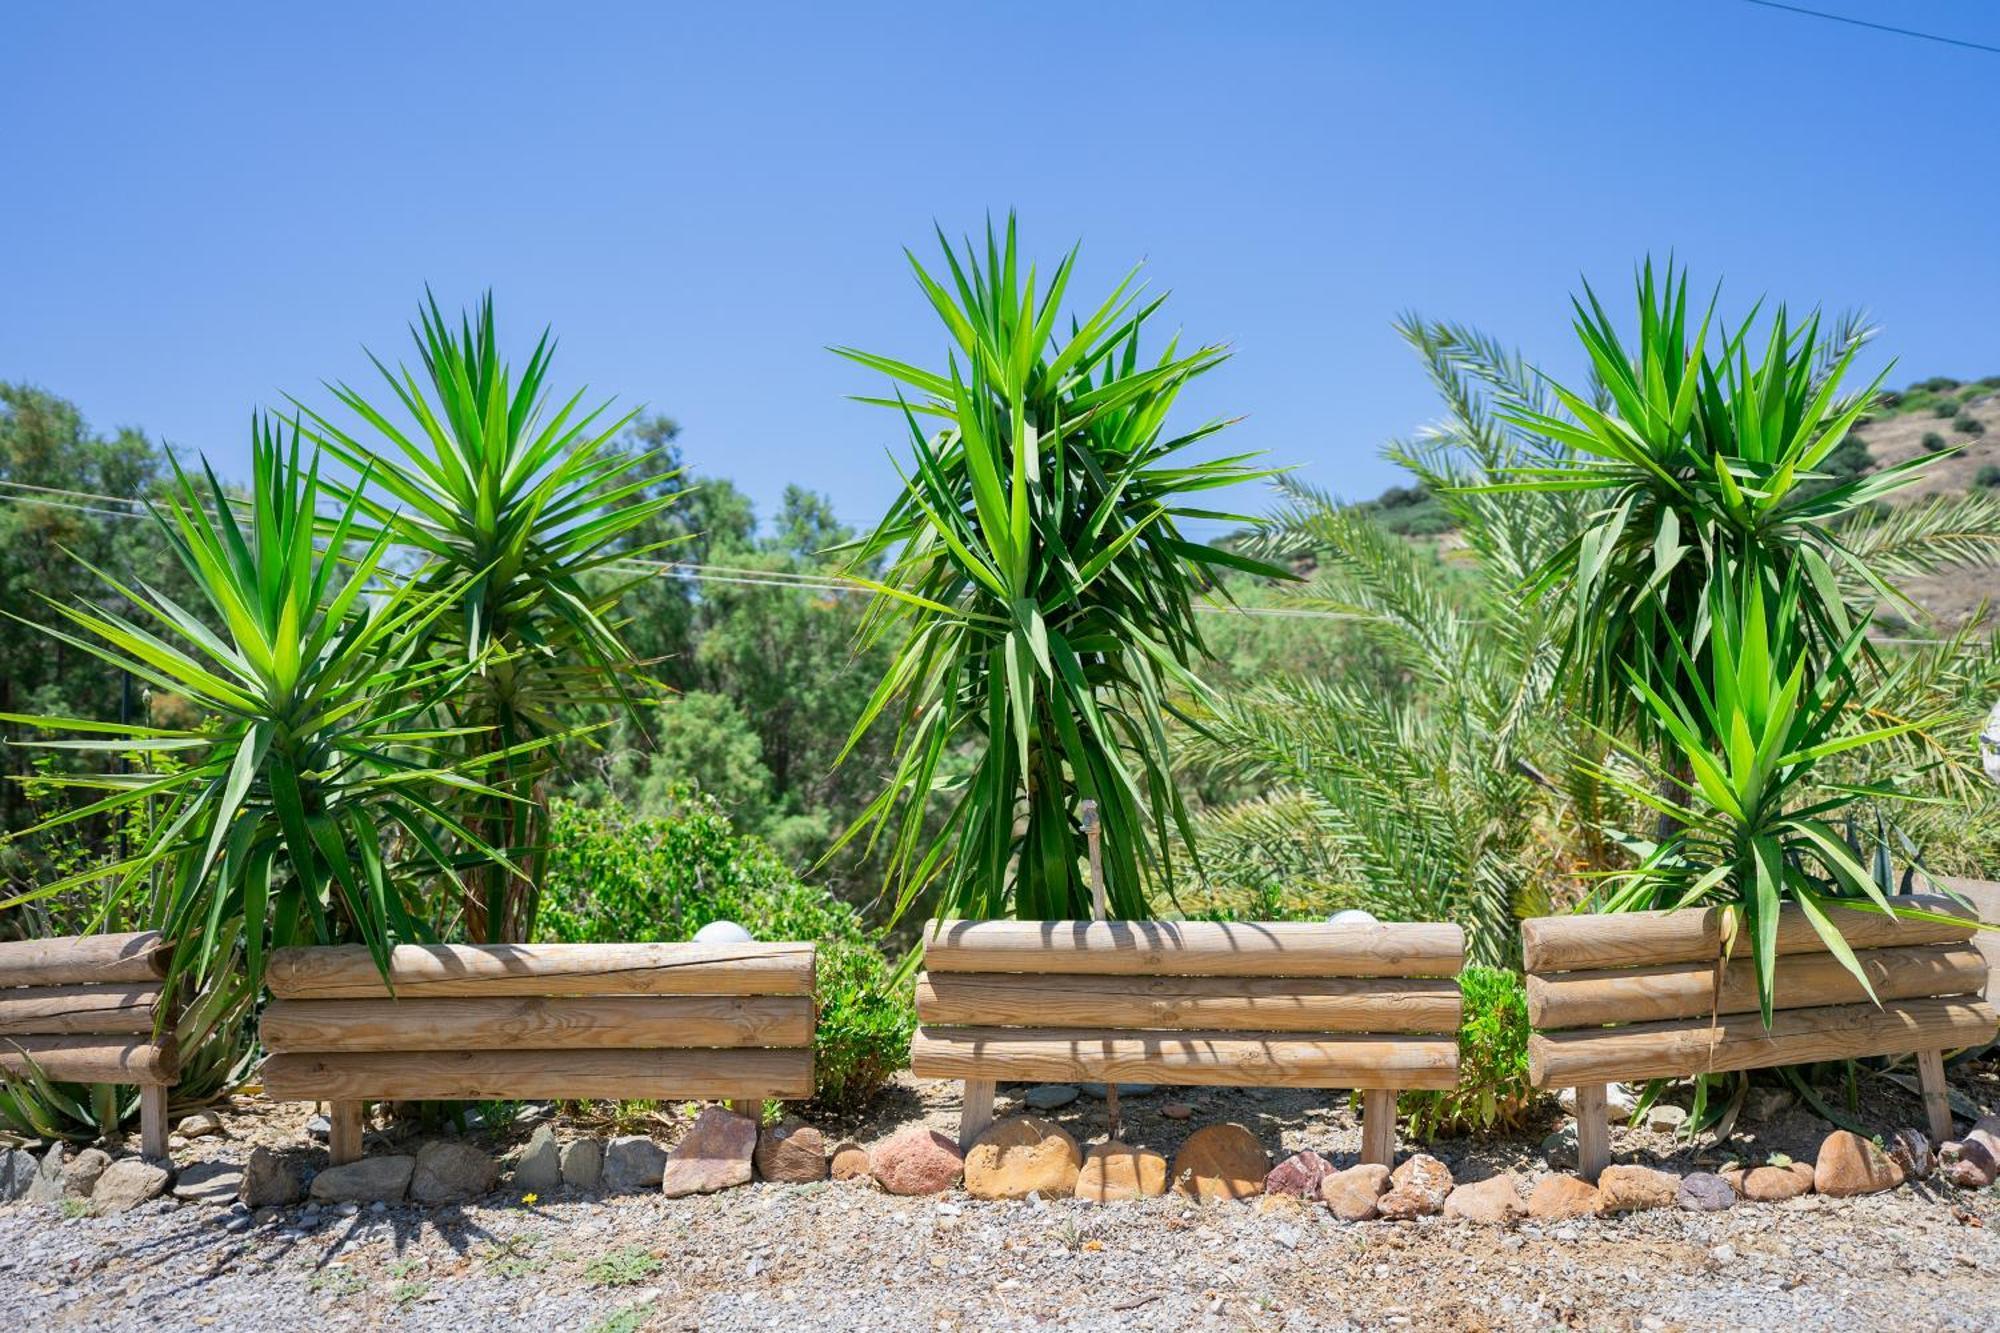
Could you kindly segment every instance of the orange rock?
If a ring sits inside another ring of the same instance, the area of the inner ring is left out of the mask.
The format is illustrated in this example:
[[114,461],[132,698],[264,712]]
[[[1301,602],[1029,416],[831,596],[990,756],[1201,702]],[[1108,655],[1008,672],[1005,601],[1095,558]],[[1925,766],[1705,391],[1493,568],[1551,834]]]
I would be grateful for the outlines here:
[[1604,1169],[1599,1178],[1600,1211],[1607,1214],[1637,1211],[1670,1206],[1675,1203],[1680,1183],[1679,1178],[1672,1173],[1636,1165],[1613,1165]]
[[1147,1149],[1132,1147],[1116,1140],[1092,1146],[1085,1156],[1074,1187],[1074,1197],[1100,1203],[1156,1197],[1165,1193],[1167,1181],[1167,1162],[1163,1155]]
[[1232,1123],[1203,1127],[1185,1141],[1174,1159],[1172,1173],[1174,1191],[1206,1203],[1220,1199],[1241,1199],[1261,1194],[1270,1166],[1269,1157],[1256,1137],[1241,1125]]
[[1888,1191],[1903,1183],[1904,1171],[1874,1142],[1846,1130],[1836,1130],[1822,1142],[1813,1172],[1813,1186],[1821,1195],[1843,1197]]
[[1563,1220],[1597,1215],[1601,1207],[1601,1197],[1598,1188],[1571,1175],[1550,1175],[1538,1183],[1527,1203],[1528,1216],[1537,1220]]
[[964,1187],[973,1197],[991,1200],[1023,1199],[1032,1193],[1048,1198],[1072,1196],[1076,1188],[1082,1156],[1074,1138],[1054,1122],[1040,1116],[1024,1115],[999,1120],[980,1135],[963,1159]]
[[1364,1164],[1333,1173],[1321,1182],[1320,1195],[1334,1215],[1344,1221],[1366,1221],[1376,1217],[1379,1199],[1390,1187],[1391,1172],[1387,1166],[1379,1164]]

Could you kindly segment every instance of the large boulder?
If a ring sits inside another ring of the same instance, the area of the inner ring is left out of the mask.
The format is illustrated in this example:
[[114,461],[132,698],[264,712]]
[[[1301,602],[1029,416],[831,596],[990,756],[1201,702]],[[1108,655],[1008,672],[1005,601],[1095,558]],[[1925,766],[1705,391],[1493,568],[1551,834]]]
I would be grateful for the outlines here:
[[1390,1189],[1377,1202],[1377,1216],[1391,1220],[1406,1220],[1439,1213],[1454,1186],[1449,1167],[1431,1155],[1419,1153],[1404,1161],[1392,1172]]
[[35,1177],[22,1198],[29,1203],[57,1203],[64,1197],[64,1182],[68,1160],[68,1144],[58,1141],[50,1146],[40,1160]]
[[562,1182],[561,1153],[553,1127],[544,1123],[537,1127],[528,1143],[514,1161],[510,1178],[510,1188],[516,1192],[540,1194],[558,1188]]
[[870,1152],[870,1170],[879,1185],[890,1194],[915,1196],[942,1193],[956,1183],[963,1169],[963,1156],[954,1142],[943,1134],[920,1126],[909,1126],[874,1145]]
[[319,1172],[311,1181],[310,1196],[318,1202],[344,1203],[398,1202],[404,1198],[409,1189],[417,1160],[406,1154],[364,1158]]
[[1601,1195],[1596,1187],[1577,1177],[1564,1174],[1553,1174],[1542,1179],[1531,1193],[1527,1203],[1528,1216],[1537,1221],[1561,1221],[1597,1215],[1601,1207]]
[[760,1129],[754,1156],[755,1175],[762,1180],[785,1183],[811,1183],[826,1179],[829,1171],[824,1134],[820,1130],[794,1117],[788,1117],[779,1124]]
[[1813,1171],[1813,1186],[1818,1193],[1830,1197],[1843,1197],[1888,1191],[1903,1183],[1905,1171],[1877,1144],[1848,1130],[1835,1130],[1822,1142]]
[[997,1121],[980,1134],[966,1154],[963,1163],[965,1190],[974,1197],[988,1200],[1021,1199],[1032,1193],[1047,1198],[1073,1196],[1079,1176],[1082,1155],[1073,1136],[1052,1121],[1032,1115],[1010,1117]]
[[495,1188],[499,1175],[499,1164],[487,1153],[467,1143],[441,1140],[424,1144],[417,1154],[409,1187],[409,1197],[416,1202],[430,1204],[461,1203],[486,1194]]
[[107,1152],[97,1148],[86,1148],[67,1164],[63,1178],[63,1191],[66,1198],[88,1198],[113,1160]]
[[1781,1202],[1810,1192],[1814,1189],[1815,1169],[1805,1163],[1779,1163],[1747,1168],[1732,1168],[1719,1173],[1744,1198],[1758,1202]]
[[667,1155],[667,1151],[648,1137],[635,1135],[613,1137],[606,1147],[602,1165],[602,1185],[610,1192],[630,1192],[660,1188]]
[[1273,1195],[1289,1195],[1307,1199],[1319,1197],[1321,1182],[1336,1169],[1317,1153],[1312,1151],[1303,1151],[1289,1156],[1269,1172],[1264,1183],[1265,1193]]
[[662,1193],[670,1199],[705,1194],[750,1183],[753,1173],[753,1159],[758,1143],[758,1121],[735,1113],[717,1104],[705,1108],[667,1158],[662,1175]]
[[1227,1199],[1243,1199],[1261,1194],[1271,1165],[1264,1147],[1248,1129],[1236,1123],[1207,1126],[1193,1133],[1182,1145],[1172,1165],[1172,1187],[1175,1192],[1205,1202]]
[[1517,1180],[1513,1173],[1505,1173],[1482,1181],[1460,1185],[1454,1188],[1445,1200],[1443,1211],[1446,1218],[1496,1225],[1507,1225],[1524,1216],[1526,1209],[1520,1198]]
[[1085,1156],[1077,1178],[1074,1193],[1077,1198],[1099,1203],[1158,1197],[1166,1191],[1168,1166],[1165,1156],[1147,1149],[1137,1148],[1115,1140],[1093,1146]]
[[1332,1173],[1321,1182],[1320,1196],[1334,1215],[1342,1220],[1354,1222],[1370,1220],[1377,1216],[1379,1199],[1390,1189],[1391,1170],[1386,1164],[1368,1163]]
[[282,1207],[297,1203],[305,1197],[306,1190],[298,1172],[290,1161],[268,1148],[259,1146],[253,1148],[245,1162],[239,1185],[238,1200],[249,1208]]
[[1679,1194],[1680,1178],[1672,1173],[1638,1165],[1612,1165],[1602,1170],[1598,1183],[1601,1213],[1612,1214],[1641,1211],[1672,1206]]
[[91,1195],[91,1204],[94,1211],[104,1215],[122,1213],[165,1192],[171,1182],[171,1173],[164,1168],[136,1157],[116,1160],[109,1165],[100,1177]]
[[0,1151],[0,1202],[10,1202],[23,1198],[32,1187],[39,1173],[40,1163],[31,1152],[19,1148]]
[[606,1153],[604,1142],[594,1137],[575,1139],[563,1146],[560,1156],[560,1173],[563,1184],[582,1189],[597,1189],[603,1181]]

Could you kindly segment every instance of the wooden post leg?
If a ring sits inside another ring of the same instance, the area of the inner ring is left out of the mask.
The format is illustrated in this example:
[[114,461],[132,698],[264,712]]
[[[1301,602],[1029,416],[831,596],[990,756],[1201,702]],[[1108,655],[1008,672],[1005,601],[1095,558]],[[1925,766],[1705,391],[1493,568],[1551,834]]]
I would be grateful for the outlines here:
[[749,1118],[754,1122],[761,1124],[763,1111],[763,1103],[761,1099],[749,1098],[747,1099],[731,1099],[727,1101],[727,1107],[732,1113]]
[[962,1114],[959,1139],[961,1150],[967,1150],[993,1121],[993,1105],[997,1089],[995,1080],[963,1080]]
[[141,1122],[142,1154],[146,1159],[165,1160],[170,1156],[169,1145],[168,1108],[169,1088],[163,1085],[142,1085],[141,1090]]
[[337,1166],[357,1160],[363,1155],[364,1102],[359,1101],[334,1101],[329,1104],[330,1135],[329,1142],[331,1164]]
[[1578,1176],[1595,1185],[1603,1169],[1610,1164],[1609,1127],[1606,1084],[1598,1083],[1578,1086],[1576,1090],[1576,1111],[1578,1150]]
[[1918,1069],[1922,1099],[1927,1118],[1930,1135],[1934,1141],[1941,1143],[1951,1138],[1953,1133],[1953,1124],[1948,1095],[1942,1052],[1934,1050],[1918,1053]]
[[1369,1089],[1363,1091],[1362,1144],[1360,1159],[1363,1164],[1394,1165],[1396,1134],[1396,1091],[1391,1089]]

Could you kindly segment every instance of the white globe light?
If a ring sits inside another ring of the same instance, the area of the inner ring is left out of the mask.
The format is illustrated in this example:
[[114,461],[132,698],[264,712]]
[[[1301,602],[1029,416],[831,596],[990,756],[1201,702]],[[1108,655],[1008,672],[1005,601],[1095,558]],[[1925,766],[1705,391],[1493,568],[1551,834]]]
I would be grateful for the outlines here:
[[1329,924],[1338,926],[1343,925],[1378,924],[1378,918],[1371,913],[1361,909],[1348,909],[1336,913],[1327,920]]
[[698,943],[731,944],[752,942],[752,935],[742,926],[732,921],[718,920],[705,925],[697,931],[692,940]]

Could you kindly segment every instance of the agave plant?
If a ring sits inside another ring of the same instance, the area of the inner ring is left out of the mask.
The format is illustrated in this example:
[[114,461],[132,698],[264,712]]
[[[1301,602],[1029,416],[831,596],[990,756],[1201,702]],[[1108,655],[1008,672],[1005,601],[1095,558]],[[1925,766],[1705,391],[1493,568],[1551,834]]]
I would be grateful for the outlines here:
[[547,743],[570,732],[564,711],[628,701],[625,680],[638,666],[619,634],[613,609],[630,580],[609,577],[607,566],[668,544],[633,545],[634,533],[677,499],[646,466],[660,451],[629,451],[613,443],[638,410],[608,421],[609,400],[585,411],[581,388],[550,412],[549,371],[555,345],[545,330],[517,379],[500,349],[491,295],[454,331],[432,297],[413,332],[424,374],[374,361],[409,424],[401,425],[352,386],[329,386],[360,423],[350,430],[300,403],[315,439],[357,473],[352,484],[329,483],[328,491],[360,512],[353,534],[362,541],[389,540],[424,553],[416,584],[445,603],[432,627],[434,648],[473,667],[475,687],[451,695],[447,712],[468,739],[465,753],[495,760],[489,779],[507,794],[488,803],[475,823],[486,841],[524,854],[525,876],[493,864],[478,871],[463,907],[468,932],[477,940],[529,939],[540,899],[534,848],[543,841],[547,815],[541,782],[555,755]]
[[49,605],[67,627],[42,627],[48,635],[185,701],[203,721],[183,728],[7,714],[1,720],[60,735],[58,739],[18,743],[103,754],[116,761],[169,752],[177,761],[159,773],[117,764],[102,772],[41,780],[99,795],[14,836],[25,836],[141,803],[152,805],[145,839],[130,856],[47,883],[0,904],[1,909],[94,883],[103,885],[100,916],[160,928],[176,943],[167,984],[207,989],[231,968],[239,926],[247,982],[254,994],[269,946],[304,940],[359,939],[385,964],[390,941],[431,935],[421,898],[430,880],[457,878],[445,841],[485,847],[439,797],[453,792],[498,796],[442,751],[461,735],[421,721],[465,675],[464,664],[433,662],[419,651],[425,631],[446,606],[445,594],[379,578],[390,543],[383,533],[349,550],[361,511],[351,497],[321,532],[319,458],[301,465],[299,433],[262,418],[253,422],[252,489],[241,502],[203,464],[207,490],[177,467],[175,490],[152,514],[205,604],[191,610],[147,584],[130,585],[101,570],[107,603]]
[[[952,346],[941,372],[846,348],[835,350],[895,381],[895,397],[864,399],[895,408],[909,429],[913,459],[903,490],[872,534],[852,547],[856,569],[883,561],[862,639],[897,643],[893,661],[852,732],[849,749],[894,707],[900,752],[888,783],[846,837],[867,828],[890,837],[889,892],[898,913],[941,877],[941,912],[965,917],[1079,918],[1090,913],[1079,802],[1095,800],[1102,819],[1104,884],[1113,915],[1147,916],[1155,892],[1174,886],[1174,843],[1191,843],[1186,807],[1171,772],[1164,721],[1179,694],[1203,691],[1190,667],[1205,651],[1193,604],[1224,565],[1280,576],[1265,564],[1187,539],[1178,519],[1231,517],[1189,507],[1189,496],[1263,476],[1241,456],[1184,462],[1179,455],[1228,423],[1219,421],[1171,436],[1165,422],[1183,386],[1225,358],[1219,346],[1140,360],[1141,331],[1165,298],[1143,299],[1132,274],[1066,333],[1059,326],[1076,250],[1058,264],[1044,290],[1033,267],[1019,271],[1014,219],[999,241],[988,228],[983,256],[967,242],[963,262],[939,233],[948,274],[942,282],[910,255],[917,282],[949,331]],[[976,751],[969,777],[951,793],[942,835],[930,840],[925,823],[946,753],[964,745]]]

